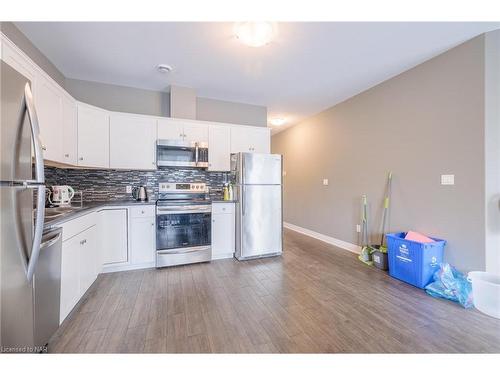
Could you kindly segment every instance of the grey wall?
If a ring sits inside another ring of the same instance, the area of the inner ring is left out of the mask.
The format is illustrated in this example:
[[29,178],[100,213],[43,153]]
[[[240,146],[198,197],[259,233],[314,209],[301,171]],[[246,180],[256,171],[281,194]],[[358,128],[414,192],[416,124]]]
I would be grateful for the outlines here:
[[485,202],[486,216],[486,271],[500,275],[500,160],[500,29],[486,34],[485,39],[485,146],[486,198]]
[[75,98],[80,101],[113,111],[125,112],[161,116],[170,116],[170,93],[153,91],[96,82],[86,81],[71,79],[66,79],[66,90]]
[[[285,221],[351,243],[357,243],[356,224],[360,222],[360,197],[366,193],[370,202],[371,231],[375,241],[378,237],[387,172],[394,171],[390,231],[414,230],[449,240],[445,255],[447,261],[464,270],[485,270],[485,239],[484,104],[484,34],[362,93],[272,137],[272,152],[284,154],[284,213]],[[455,174],[455,186],[440,186],[440,174]],[[329,178],[329,186],[322,186],[323,178]]]
[[65,88],[65,77],[39,49],[35,47],[27,37],[11,22],[0,22],[0,31],[4,34],[23,51],[54,80],[61,86]]
[[267,127],[267,107],[263,106],[253,105],[212,99],[199,97],[197,99],[197,119],[200,120],[222,122],[246,125]]

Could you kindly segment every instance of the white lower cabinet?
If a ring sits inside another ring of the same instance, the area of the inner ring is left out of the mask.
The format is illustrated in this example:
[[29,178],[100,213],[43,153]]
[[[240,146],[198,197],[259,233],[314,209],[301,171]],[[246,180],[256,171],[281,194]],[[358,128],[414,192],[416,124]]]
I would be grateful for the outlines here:
[[131,263],[134,265],[148,264],[149,265],[155,261],[156,228],[155,227],[155,216],[144,218],[131,218]]
[[99,230],[103,265],[106,265],[118,263],[124,263],[128,261],[128,235],[127,212],[127,208],[121,208],[119,209],[107,209],[99,212],[100,218],[99,220],[100,226]]
[[211,244],[212,250],[212,259],[232,258],[235,250],[235,216],[234,203],[214,202],[212,206]]
[[98,274],[96,266],[97,236],[97,230],[95,225],[85,229],[80,233],[64,241],[62,245],[61,280],[60,309],[60,323],[64,320],[92,284],[96,279]]

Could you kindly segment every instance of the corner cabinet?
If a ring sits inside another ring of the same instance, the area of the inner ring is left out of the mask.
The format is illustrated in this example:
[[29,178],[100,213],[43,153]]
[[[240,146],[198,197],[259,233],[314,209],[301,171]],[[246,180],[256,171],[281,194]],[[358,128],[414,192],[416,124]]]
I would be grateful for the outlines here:
[[265,128],[242,126],[233,126],[231,129],[231,153],[244,152],[266,153],[270,153],[270,128]]
[[78,139],[78,166],[85,167],[109,168],[109,113],[105,110],[82,103],[77,103],[77,109],[78,129],[77,133]]
[[157,134],[157,123],[156,119],[146,116],[142,116],[127,114],[111,113],[109,125],[110,155],[109,168],[126,169],[149,170],[156,169],[155,154],[155,149]]

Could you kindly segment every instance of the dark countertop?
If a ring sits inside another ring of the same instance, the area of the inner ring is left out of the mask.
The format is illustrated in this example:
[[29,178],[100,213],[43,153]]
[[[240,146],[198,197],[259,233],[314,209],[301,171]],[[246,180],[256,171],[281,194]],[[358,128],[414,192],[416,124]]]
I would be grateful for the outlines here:
[[[144,201],[144,202],[132,200],[121,200],[117,201],[107,201],[85,202],[83,203],[83,207],[75,206],[73,210],[69,210],[61,215],[53,219],[47,220],[44,225],[44,229],[51,229],[60,225],[68,221],[108,207],[113,207],[141,205],[155,205],[157,201]],[[235,203],[238,201],[234,200],[211,199],[211,203]]]
[[44,225],[44,229],[50,229],[58,226],[65,222],[101,209],[109,207],[129,206],[140,205],[155,205],[157,201],[144,201],[126,200],[121,201],[105,201],[87,202],[83,202],[83,207],[77,206],[73,206],[74,209],[70,210],[55,218],[50,220],[46,221]]

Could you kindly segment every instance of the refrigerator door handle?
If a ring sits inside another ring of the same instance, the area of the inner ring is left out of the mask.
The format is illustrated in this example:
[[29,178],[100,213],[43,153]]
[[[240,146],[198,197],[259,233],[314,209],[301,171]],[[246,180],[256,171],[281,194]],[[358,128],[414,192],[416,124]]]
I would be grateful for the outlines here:
[[242,216],[246,215],[245,214],[245,204],[244,200],[245,190],[245,185],[241,185],[241,194],[240,201],[241,199]]
[[35,182],[41,184],[45,184],[44,173],[44,166],[42,148],[40,140],[40,132],[39,127],[38,120],[29,83],[26,83],[25,88],[24,100],[25,102],[26,112],[27,112],[30,125],[33,142],[34,153],[35,159]]
[[[28,181],[37,185],[31,186],[26,185],[26,188],[36,188],[37,190],[35,226],[32,241],[30,254],[24,253],[24,249],[21,249],[23,262],[26,271],[26,275],[28,282],[32,281],[40,251],[42,238],[45,214],[44,210],[45,204],[45,189],[44,166],[42,149],[39,137],[40,131],[32,94],[29,83],[26,83],[24,90],[24,105],[30,125],[35,159],[35,181]],[[17,223],[21,223],[19,210],[17,207],[15,212]],[[16,225],[19,237],[20,234],[20,224]]]
[[195,166],[198,166],[199,158],[199,147],[197,142],[195,145]]
[[32,244],[31,254],[27,262],[27,268],[26,272],[28,281],[31,282],[35,271],[41,248],[41,244],[44,224],[45,195],[45,186],[40,184],[37,188],[37,203],[36,210],[35,227]]

